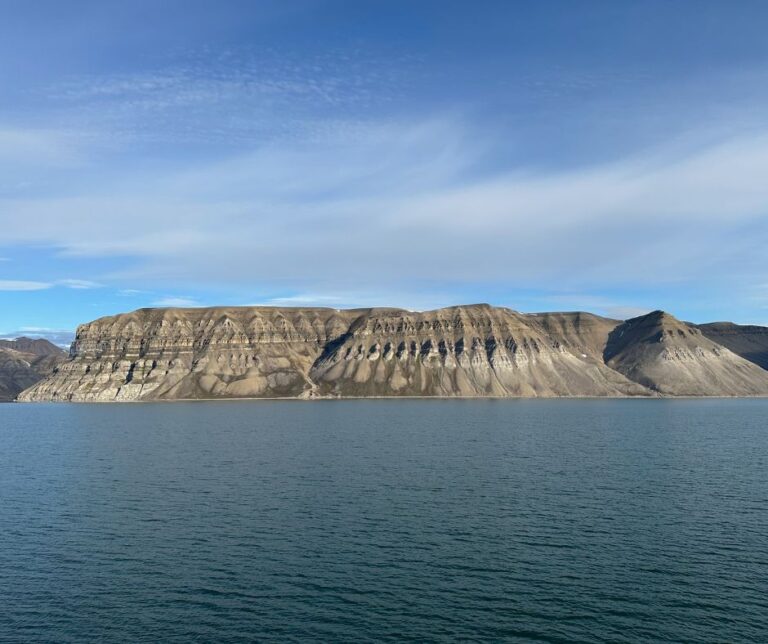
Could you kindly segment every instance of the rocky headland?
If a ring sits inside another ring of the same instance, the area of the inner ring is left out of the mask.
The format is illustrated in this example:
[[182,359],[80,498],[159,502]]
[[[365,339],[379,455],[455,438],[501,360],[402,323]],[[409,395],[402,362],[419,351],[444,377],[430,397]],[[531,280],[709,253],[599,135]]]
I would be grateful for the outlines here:
[[33,384],[17,397],[21,401],[119,401],[230,398],[392,397],[397,396],[454,397],[541,397],[768,396],[768,374],[754,345],[765,338],[755,331],[746,332],[759,340],[737,340],[738,331],[687,324],[660,310],[625,322],[586,313],[523,314],[510,309],[480,304],[420,312],[382,308],[357,309],[244,307],[183,309],[145,309],[95,320],[79,327],[68,359],[55,365],[51,374]]

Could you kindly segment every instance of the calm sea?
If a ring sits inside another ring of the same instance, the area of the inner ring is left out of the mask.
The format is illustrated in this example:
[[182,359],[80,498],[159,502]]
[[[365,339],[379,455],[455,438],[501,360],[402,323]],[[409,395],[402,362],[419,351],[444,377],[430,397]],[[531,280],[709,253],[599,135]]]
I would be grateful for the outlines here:
[[706,642],[768,641],[768,400],[549,400],[477,401],[375,400],[323,402],[223,402],[127,405],[0,405],[0,641],[220,641],[478,641],[601,642],[675,641]]

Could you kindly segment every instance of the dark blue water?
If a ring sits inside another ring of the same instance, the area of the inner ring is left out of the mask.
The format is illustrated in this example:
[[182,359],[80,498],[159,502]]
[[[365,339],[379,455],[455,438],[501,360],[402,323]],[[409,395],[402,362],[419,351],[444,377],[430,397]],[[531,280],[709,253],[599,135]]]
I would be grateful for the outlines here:
[[0,410],[0,641],[456,641],[636,642],[641,641],[768,641],[768,400],[460,401],[249,402],[124,405],[1,405]]

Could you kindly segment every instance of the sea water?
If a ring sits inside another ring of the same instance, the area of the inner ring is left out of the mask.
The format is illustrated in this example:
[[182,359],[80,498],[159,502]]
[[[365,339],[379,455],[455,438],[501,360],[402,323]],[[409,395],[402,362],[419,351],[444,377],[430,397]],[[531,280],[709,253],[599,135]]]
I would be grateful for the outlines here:
[[0,404],[0,641],[322,641],[488,641],[605,642],[680,641],[703,642],[768,641],[768,400],[357,400],[304,402],[272,401],[89,405]]

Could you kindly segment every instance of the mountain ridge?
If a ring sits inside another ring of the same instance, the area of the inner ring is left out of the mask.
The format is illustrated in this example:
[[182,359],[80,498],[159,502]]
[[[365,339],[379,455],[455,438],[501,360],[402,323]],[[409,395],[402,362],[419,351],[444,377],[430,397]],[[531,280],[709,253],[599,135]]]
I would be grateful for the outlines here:
[[260,397],[295,398],[393,397],[402,396],[448,397],[707,396],[768,396],[768,371],[707,337],[699,326],[684,322],[660,310],[622,322],[585,312],[524,314],[507,308],[475,303],[419,312],[387,307],[336,309],[324,307],[228,307],[143,309],[98,319],[78,327],[69,358],[52,374],[23,392],[18,400],[114,401]]

